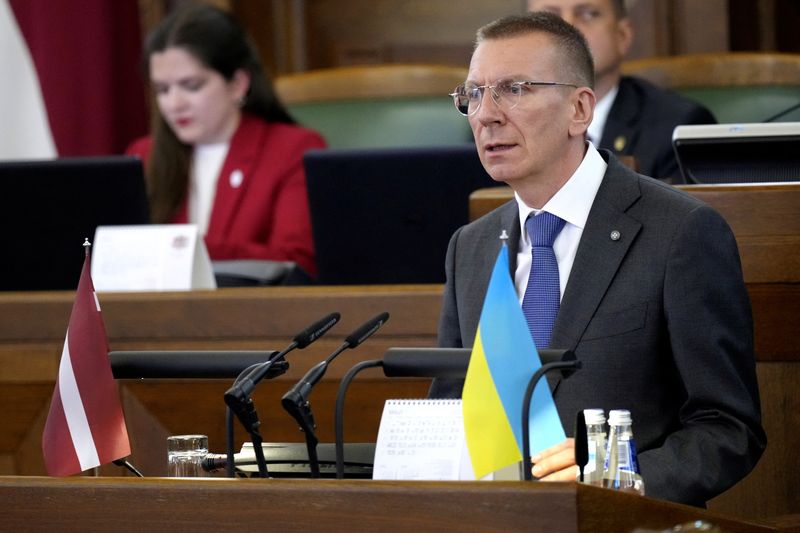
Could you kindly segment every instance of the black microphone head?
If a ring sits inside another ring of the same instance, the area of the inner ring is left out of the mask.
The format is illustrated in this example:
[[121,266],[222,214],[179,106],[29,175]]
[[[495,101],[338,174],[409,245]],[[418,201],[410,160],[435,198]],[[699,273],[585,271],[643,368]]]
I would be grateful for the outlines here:
[[337,312],[333,312],[314,323],[294,337],[293,341],[298,349],[302,349],[306,347],[317,339],[322,336],[340,320],[341,315]]
[[349,348],[354,348],[376,332],[381,326],[389,320],[389,312],[384,312],[369,320],[348,336],[345,341]]
[[576,464],[580,467],[582,472],[584,466],[588,464],[589,459],[587,430],[585,420],[585,416],[583,410],[579,410],[576,415],[574,432],[575,446],[575,458]]

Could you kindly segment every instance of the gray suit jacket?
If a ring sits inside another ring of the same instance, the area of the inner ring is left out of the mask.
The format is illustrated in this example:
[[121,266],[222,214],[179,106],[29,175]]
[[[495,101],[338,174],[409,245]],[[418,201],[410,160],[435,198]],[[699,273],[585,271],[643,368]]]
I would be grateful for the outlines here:
[[[754,363],[751,313],[734,236],[721,216],[702,202],[668,185],[631,172],[606,151],[600,153],[610,163],[588,217],[554,327],[550,347],[572,349],[584,367],[568,379],[550,381],[564,427],[570,435],[576,413],[583,408],[630,409],[647,495],[698,506],[732,486],[753,468],[767,443],[761,424],[760,405]],[[444,347],[472,347],[486,289],[500,245],[498,237],[503,229],[508,230],[511,262],[515,260],[520,233],[516,203],[512,201],[455,232],[448,249],[446,263],[447,280],[439,329],[439,344]],[[432,397],[460,397],[462,382],[437,380],[431,388]],[[614,229],[621,234],[617,241],[609,236]]]

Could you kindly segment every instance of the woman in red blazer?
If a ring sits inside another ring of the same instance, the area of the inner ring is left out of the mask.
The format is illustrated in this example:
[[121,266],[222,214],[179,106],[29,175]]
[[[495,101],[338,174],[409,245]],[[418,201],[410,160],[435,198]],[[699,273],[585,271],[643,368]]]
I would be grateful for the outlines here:
[[142,157],[145,162],[152,221],[156,223],[195,223],[200,228],[212,259],[266,259],[295,262],[311,275],[316,273],[302,155],[307,149],[325,147],[324,139],[316,132],[297,126],[277,98],[243,29],[228,13],[207,5],[190,5],[172,13],[150,34],[145,45],[145,66],[160,114],[153,124],[151,136],[134,141],[127,152]]

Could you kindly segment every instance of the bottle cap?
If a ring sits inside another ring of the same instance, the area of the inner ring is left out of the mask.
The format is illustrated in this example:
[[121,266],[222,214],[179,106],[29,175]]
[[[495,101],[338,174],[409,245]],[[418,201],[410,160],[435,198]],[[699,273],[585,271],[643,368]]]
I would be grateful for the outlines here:
[[605,413],[603,409],[585,409],[584,414],[585,420],[587,425],[600,425],[605,424],[606,420]]
[[619,410],[611,410],[609,413],[609,425],[630,425],[632,422],[631,414],[629,410],[617,409]]

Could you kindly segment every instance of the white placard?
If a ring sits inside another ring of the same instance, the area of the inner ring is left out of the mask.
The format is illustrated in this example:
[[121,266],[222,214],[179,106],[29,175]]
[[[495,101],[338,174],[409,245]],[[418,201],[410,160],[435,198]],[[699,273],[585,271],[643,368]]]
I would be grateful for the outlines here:
[[382,414],[376,446],[372,479],[411,480],[458,480],[461,476],[462,457],[466,449],[464,435],[461,400],[387,400]]
[[91,274],[96,291],[172,291],[217,288],[207,250],[196,226],[192,224],[171,224],[167,225],[101,226],[97,228],[92,249]]

